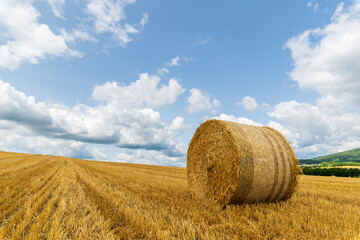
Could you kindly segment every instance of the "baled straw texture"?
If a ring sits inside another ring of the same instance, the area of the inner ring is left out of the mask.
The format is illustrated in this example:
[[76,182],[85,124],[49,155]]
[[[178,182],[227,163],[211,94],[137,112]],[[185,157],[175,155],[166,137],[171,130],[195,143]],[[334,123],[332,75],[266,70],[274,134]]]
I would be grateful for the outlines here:
[[218,120],[209,120],[199,126],[191,140],[187,154],[187,169],[188,183],[191,190],[198,196],[211,202],[216,202],[222,205],[237,203],[270,202],[284,200],[291,197],[297,183],[297,177],[299,173],[299,169],[297,165],[298,161],[291,147],[284,137],[274,129],[267,127],[259,127]]

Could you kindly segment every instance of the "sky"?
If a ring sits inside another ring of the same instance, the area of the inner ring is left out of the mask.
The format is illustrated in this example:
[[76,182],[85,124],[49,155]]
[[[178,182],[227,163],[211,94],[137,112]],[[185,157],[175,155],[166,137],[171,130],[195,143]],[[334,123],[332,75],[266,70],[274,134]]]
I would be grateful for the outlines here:
[[360,2],[352,0],[342,2],[330,0],[322,1],[257,1],[121,0],[0,0],[0,151],[48,154],[98,160],[186,167],[186,150],[197,127],[206,120],[214,118],[259,126],[269,126],[281,132],[291,144],[298,158],[308,158],[360,147]]

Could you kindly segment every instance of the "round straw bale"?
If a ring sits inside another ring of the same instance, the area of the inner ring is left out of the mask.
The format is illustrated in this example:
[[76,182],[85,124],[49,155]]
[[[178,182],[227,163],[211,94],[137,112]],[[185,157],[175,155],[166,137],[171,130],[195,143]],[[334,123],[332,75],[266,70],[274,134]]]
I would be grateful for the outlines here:
[[286,199],[291,196],[297,183],[297,177],[299,173],[299,169],[297,165],[298,161],[291,147],[284,137],[277,131],[268,127],[259,127],[219,120],[208,120],[199,126],[194,135],[190,143],[187,154],[187,174],[189,187],[195,194],[204,199],[224,205],[234,203],[272,202]]

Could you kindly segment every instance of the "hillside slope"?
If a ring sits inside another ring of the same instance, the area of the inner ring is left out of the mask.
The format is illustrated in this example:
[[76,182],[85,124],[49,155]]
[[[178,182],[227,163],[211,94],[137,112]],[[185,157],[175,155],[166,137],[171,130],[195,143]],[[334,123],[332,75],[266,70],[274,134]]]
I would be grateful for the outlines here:
[[324,162],[336,161],[343,162],[356,162],[360,163],[360,148],[356,148],[356,149],[346,151],[338,153],[328,155],[314,158],[306,159],[301,159],[299,160],[300,164],[318,164]]
[[0,239],[190,239],[351,239],[360,234],[360,179],[301,176],[297,192],[287,201],[278,203],[231,205],[223,209],[217,206],[210,206],[192,195],[187,188],[186,170],[182,168],[90,161],[60,157],[0,152]]

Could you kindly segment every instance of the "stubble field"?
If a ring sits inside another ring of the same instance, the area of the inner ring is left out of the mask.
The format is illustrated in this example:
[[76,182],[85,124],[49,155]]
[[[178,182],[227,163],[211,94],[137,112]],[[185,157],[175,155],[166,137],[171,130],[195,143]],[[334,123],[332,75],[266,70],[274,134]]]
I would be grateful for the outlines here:
[[291,199],[284,202],[265,204],[230,205],[223,209],[217,206],[208,205],[191,194],[187,187],[186,169],[181,168],[91,161],[42,155],[34,155],[0,152],[0,239],[357,239],[360,233],[360,178],[348,178],[300,176],[298,189]]

